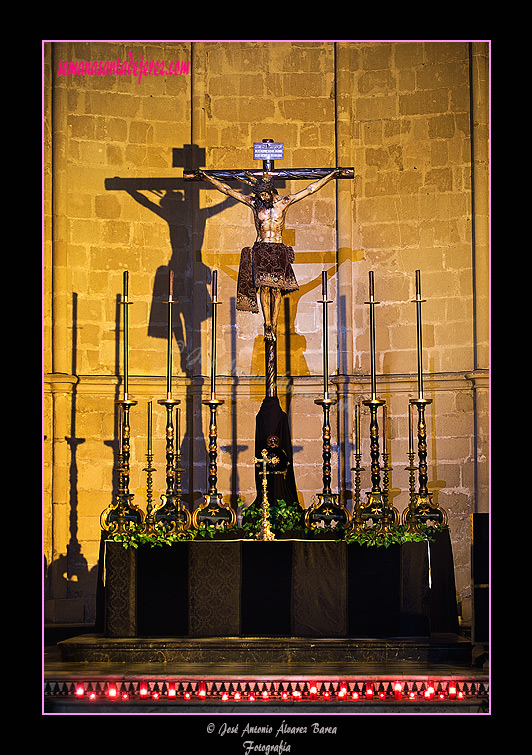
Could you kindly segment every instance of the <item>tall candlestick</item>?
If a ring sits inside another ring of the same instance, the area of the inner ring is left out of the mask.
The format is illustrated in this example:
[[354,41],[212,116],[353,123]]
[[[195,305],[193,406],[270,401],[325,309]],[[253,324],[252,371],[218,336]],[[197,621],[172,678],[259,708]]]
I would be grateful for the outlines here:
[[409,403],[408,419],[409,427],[409,454],[413,454],[413,404]]
[[148,401],[147,420],[147,454],[150,455],[152,454],[152,401]]
[[360,406],[357,404],[355,407],[355,454],[360,454]]
[[420,270],[416,270],[415,274],[416,284],[416,297],[417,323],[417,349],[418,371],[418,398],[423,399],[423,382],[422,359],[422,333],[421,310],[421,305],[422,301],[421,294]]
[[374,297],[374,275],[373,271],[369,271],[370,313],[370,340],[371,362],[371,386],[372,400],[376,400],[376,379],[375,356],[375,336]]
[[382,430],[383,436],[383,454],[387,454],[387,407],[385,404],[383,407],[383,432]]
[[217,295],[217,270],[214,270],[212,276],[212,289],[211,293],[212,309],[211,341],[211,399],[215,399],[216,366],[216,315]]
[[167,355],[167,398],[171,400],[172,392],[172,342],[173,338],[172,319],[173,289],[173,270],[169,270],[169,284],[168,307],[168,332]]
[[123,409],[121,404],[119,402],[118,407],[118,453],[120,457],[122,456],[123,446]]
[[327,296],[327,282],[326,271],[322,271],[322,296],[324,312],[323,313],[323,359],[324,381],[324,397],[328,399],[328,316],[327,303],[328,305]]
[[128,271],[124,271],[123,276],[123,319],[124,335],[123,339],[124,361],[124,400],[128,400],[128,373],[129,369],[128,360]]

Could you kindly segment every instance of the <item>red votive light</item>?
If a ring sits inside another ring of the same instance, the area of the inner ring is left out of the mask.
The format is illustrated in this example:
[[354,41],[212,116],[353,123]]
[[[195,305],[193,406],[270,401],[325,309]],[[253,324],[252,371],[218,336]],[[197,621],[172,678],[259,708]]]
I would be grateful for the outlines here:
[[366,682],[366,690],[365,694],[367,699],[373,698],[373,684],[368,682],[367,684]]
[[394,686],[394,696],[396,700],[400,700],[402,696],[402,686],[400,682],[396,682]]

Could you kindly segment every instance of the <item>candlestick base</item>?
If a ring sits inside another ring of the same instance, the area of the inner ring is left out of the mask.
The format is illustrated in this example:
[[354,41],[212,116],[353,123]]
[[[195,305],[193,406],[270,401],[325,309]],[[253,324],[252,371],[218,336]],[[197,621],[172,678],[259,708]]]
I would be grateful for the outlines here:
[[256,537],[257,540],[264,541],[275,541],[275,535],[271,529],[271,525],[269,517],[269,504],[266,487],[264,488],[262,502],[262,515],[260,527]]
[[122,534],[137,529],[142,529],[144,525],[144,520],[145,516],[142,510],[132,503],[134,495],[130,494],[119,493],[115,498],[115,502],[109,505],[100,515],[100,524],[102,529],[107,532],[115,534]]
[[351,519],[351,514],[344,504],[338,502],[338,495],[330,493],[321,493],[317,495],[317,501],[311,504],[305,513],[305,526],[310,529],[315,531],[319,531],[322,521],[325,527],[335,529],[346,528],[350,525]]
[[366,492],[367,498],[366,503],[362,502],[357,508],[355,518],[359,529],[364,528],[365,524],[368,520],[372,520],[373,524],[379,523],[381,530],[388,532],[398,525],[400,521],[400,515],[396,508],[388,505],[385,494],[381,491],[372,491]]
[[419,530],[418,524],[446,526],[448,521],[447,512],[441,507],[433,502],[433,493],[421,494],[417,493],[414,497],[412,505],[404,510],[401,518],[402,524],[413,530]]
[[182,502],[179,495],[166,493],[160,496],[160,503],[154,505],[150,513],[146,518],[145,528],[145,532],[150,533],[154,533],[159,529],[164,529],[167,534],[177,534],[187,531],[191,525],[191,516],[188,510]]
[[261,525],[258,533],[257,534],[256,539],[262,541],[275,541],[276,539],[274,533],[272,532],[269,519],[267,518],[261,522]]
[[204,495],[204,501],[194,511],[192,515],[192,524],[196,529],[202,525],[213,526],[219,529],[229,529],[235,526],[236,522],[236,514],[230,505],[223,502],[221,493],[211,491]]

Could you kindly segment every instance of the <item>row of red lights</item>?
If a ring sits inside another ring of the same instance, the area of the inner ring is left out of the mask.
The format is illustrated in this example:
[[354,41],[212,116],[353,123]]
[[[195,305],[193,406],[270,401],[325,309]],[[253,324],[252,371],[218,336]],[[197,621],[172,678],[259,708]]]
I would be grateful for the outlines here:
[[95,690],[91,683],[77,683],[72,690],[77,699],[101,700],[102,699],[126,701],[132,699],[203,701],[208,699],[234,702],[243,701],[253,702],[257,700],[266,702],[271,700],[287,702],[309,700],[329,701],[334,700],[346,701],[395,699],[396,700],[462,700],[469,696],[487,693],[483,686],[456,682],[421,683],[396,681],[385,690],[381,684],[369,682],[351,684],[350,690],[347,682],[340,682],[336,691],[313,682],[304,684],[305,689],[281,689],[279,684],[277,690],[229,689],[224,688],[213,692],[212,684],[209,691],[205,682],[198,682],[195,690],[188,688],[179,690],[179,683],[169,681],[152,685],[145,681],[138,682],[137,692],[125,683],[111,681],[97,684]]

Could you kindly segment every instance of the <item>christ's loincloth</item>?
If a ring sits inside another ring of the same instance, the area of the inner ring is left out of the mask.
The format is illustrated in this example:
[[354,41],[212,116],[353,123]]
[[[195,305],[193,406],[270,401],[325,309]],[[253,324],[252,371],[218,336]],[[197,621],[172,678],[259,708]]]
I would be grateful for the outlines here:
[[255,242],[252,248],[247,247],[242,250],[238,276],[236,310],[247,311],[258,313],[257,292],[260,287],[280,288],[283,294],[299,289],[291,264],[295,258],[293,249],[281,243],[275,243]]

